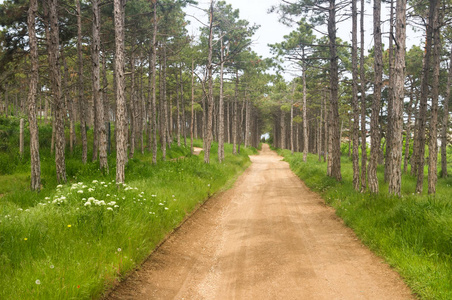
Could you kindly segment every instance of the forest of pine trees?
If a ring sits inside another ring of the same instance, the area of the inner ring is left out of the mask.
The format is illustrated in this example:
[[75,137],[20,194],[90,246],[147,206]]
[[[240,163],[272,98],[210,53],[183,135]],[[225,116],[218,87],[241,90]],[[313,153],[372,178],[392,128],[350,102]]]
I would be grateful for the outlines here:
[[[273,146],[303,153],[304,162],[308,153],[315,153],[320,161],[326,162],[328,175],[341,182],[341,155],[348,155],[353,163],[353,184],[356,191],[376,193],[380,190],[377,174],[380,165],[384,166],[384,178],[392,195],[401,196],[402,173],[409,173],[417,178],[416,193],[423,193],[424,170],[427,166],[428,194],[435,194],[437,176],[447,177],[447,146],[449,142],[449,105],[452,74],[452,36],[448,25],[450,3],[443,1],[372,1],[373,12],[365,11],[365,1],[352,1],[351,5],[333,0],[284,2],[271,8],[271,12],[279,14],[281,21],[294,29],[281,42],[270,45],[274,58],[262,58],[252,50],[253,37],[259,27],[240,18],[239,11],[223,1],[211,1],[198,36],[190,36],[185,26],[189,22],[198,22],[184,13],[184,7],[197,4],[191,0],[116,0],[112,1],[84,0],[5,0],[0,6],[0,22],[2,26],[0,57],[0,115],[27,119],[30,138],[31,189],[39,190],[41,186],[39,124],[52,123],[51,151],[55,161],[57,182],[67,182],[65,159],[66,155],[78,155],[81,162],[97,161],[104,174],[116,169],[116,184],[125,183],[125,168],[136,152],[152,152],[152,163],[157,163],[157,152],[160,147],[163,161],[172,143],[193,147],[193,138],[203,138],[204,161],[209,164],[212,142],[218,142],[218,161],[224,161],[224,143],[233,143],[233,153],[241,152],[239,147],[258,146],[262,134],[269,132]],[[406,28],[409,22],[424,32],[424,47],[413,46],[406,50]],[[337,37],[338,20],[351,17],[351,41]],[[291,82],[286,79],[283,61],[296,67],[298,74]],[[373,21],[372,40],[365,41],[364,25]],[[93,140],[87,138],[87,130],[93,130]],[[112,156],[116,158],[114,169],[109,163]],[[382,23],[390,30],[383,32]]]

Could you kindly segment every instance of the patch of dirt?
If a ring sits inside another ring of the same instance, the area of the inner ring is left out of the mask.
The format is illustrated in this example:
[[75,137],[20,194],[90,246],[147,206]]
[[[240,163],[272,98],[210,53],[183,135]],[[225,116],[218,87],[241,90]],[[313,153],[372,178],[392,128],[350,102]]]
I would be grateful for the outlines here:
[[111,292],[107,299],[392,299],[413,299],[411,292],[403,282],[399,275],[361,243],[351,229],[347,228],[319,196],[312,192],[291,172],[287,163],[264,145],[261,154],[250,157],[253,163],[237,181],[233,188],[211,199],[195,213],[150,256],[143,266]]

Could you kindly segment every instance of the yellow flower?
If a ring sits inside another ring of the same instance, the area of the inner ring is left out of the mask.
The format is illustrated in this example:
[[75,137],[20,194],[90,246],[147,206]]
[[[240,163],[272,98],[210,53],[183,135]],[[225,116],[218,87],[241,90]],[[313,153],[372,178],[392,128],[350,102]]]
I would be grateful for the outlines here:
[[25,238],[23,239],[26,241],[29,239]]
[[70,224],[66,226],[69,228],[72,226]]

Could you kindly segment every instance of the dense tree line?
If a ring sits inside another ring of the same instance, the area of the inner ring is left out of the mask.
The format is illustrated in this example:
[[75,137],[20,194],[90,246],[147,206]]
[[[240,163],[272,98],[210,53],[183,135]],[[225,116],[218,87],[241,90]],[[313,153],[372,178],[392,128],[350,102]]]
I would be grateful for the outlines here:
[[[174,142],[187,144],[187,136],[191,137],[193,149],[193,138],[204,138],[205,163],[210,163],[210,151],[212,140],[219,141],[219,162],[224,159],[224,141],[234,143],[234,153],[240,152],[240,143],[257,146],[263,126],[257,104],[267,87],[270,76],[264,73],[270,65],[269,60],[264,60],[250,50],[251,38],[258,27],[239,18],[239,12],[222,1],[211,1],[210,7],[205,10],[208,21],[199,38],[190,37],[185,28],[187,18],[182,9],[193,0],[152,0],[116,1],[53,0],[37,1],[7,0],[0,7],[0,20],[3,27],[1,57],[2,62],[1,81],[2,96],[0,107],[2,115],[29,116],[32,190],[40,190],[38,122],[52,122],[53,132],[51,146],[55,160],[57,181],[62,183],[66,182],[65,155],[79,155],[83,163],[87,163],[90,152],[92,161],[98,161],[100,169],[107,173],[111,170],[107,159],[113,149],[116,154],[116,183],[125,182],[124,171],[127,160],[133,157],[136,150],[153,152],[153,163],[157,162],[158,144],[166,160],[166,150]],[[93,140],[89,142],[86,132],[93,129]],[[80,126],[80,136],[76,136],[75,124]],[[24,108],[28,101],[28,112]]]
[[[353,162],[353,179],[355,190],[378,193],[377,165],[384,164],[385,181],[389,183],[389,194],[401,196],[402,172],[408,172],[408,164],[412,165],[410,173],[418,178],[416,193],[422,193],[424,178],[424,165],[428,164],[428,194],[434,194],[437,180],[438,141],[441,141],[441,176],[447,176],[447,148],[449,136],[450,69],[450,31],[448,27],[450,4],[446,1],[412,1],[408,3],[414,8],[407,17],[407,3],[402,0],[388,2],[390,14],[387,19],[382,19],[382,1],[373,0],[373,46],[368,55],[364,55],[364,0],[359,13],[356,1],[352,1],[351,7],[334,1],[308,1],[301,0],[291,3],[285,2],[273,8],[285,23],[298,25],[297,29],[285,37],[284,42],[273,45],[274,52],[280,57],[292,60],[299,68],[303,79],[308,73],[307,91],[300,93],[309,100],[302,106],[302,114],[296,110],[309,130],[302,132],[302,143],[307,144],[308,151],[322,153],[328,162],[328,174],[341,181],[340,165],[334,162],[342,153],[336,146],[338,134],[344,146],[348,142],[348,153]],[[275,145],[285,148],[292,139],[298,141],[287,128],[288,122],[297,124],[297,118],[286,119],[287,110],[282,106],[274,112]],[[425,29],[425,50],[415,46],[406,51],[406,34],[407,18]],[[343,42],[334,35],[338,24],[332,24],[336,14],[352,17],[351,28],[352,37],[351,44]],[[327,37],[305,39],[322,24],[328,27]],[[358,14],[361,14],[360,29],[361,33],[359,64],[358,59]],[[389,34],[383,34],[381,28],[383,22],[389,23]],[[370,139],[370,158],[366,155]],[[339,85],[338,99],[335,84]],[[330,53],[323,53],[328,46]],[[340,61],[337,66],[334,56]],[[361,150],[361,172],[359,162]],[[319,97],[320,91],[327,91]],[[336,77],[338,67],[340,76]],[[294,85],[301,85],[295,80]]]

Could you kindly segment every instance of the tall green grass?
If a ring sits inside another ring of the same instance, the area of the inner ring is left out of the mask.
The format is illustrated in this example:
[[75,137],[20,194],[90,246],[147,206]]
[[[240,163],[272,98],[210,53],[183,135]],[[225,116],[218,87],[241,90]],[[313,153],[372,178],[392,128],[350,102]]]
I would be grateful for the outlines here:
[[[155,165],[151,164],[152,155],[138,153],[128,163],[126,170],[126,184],[118,189],[114,181],[115,169],[114,152],[109,157],[110,174],[102,174],[96,162],[83,165],[80,160],[79,145],[73,155],[68,154],[66,163],[69,183],[61,186],[56,186],[54,161],[46,145],[42,145],[41,160],[42,164],[43,188],[39,194],[28,190],[29,175],[27,157],[18,159],[23,163],[11,172],[0,176],[0,299],[90,299],[100,297],[111,285],[140,264],[164,238],[174,228],[191,212],[213,194],[226,187],[250,164],[248,154],[255,153],[255,149],[242,149],[241,155],[232,155],[232,145],[225,145],[225,163],[219,164],[216,157],[217,145],[213,145],[210,165],[204,164],[202,156],[191,156],[189,147],[179,147],[173,143],[166,162],[160,161]],[[48,134],[45,126],[41,134]],[[203,145],[198,139],[195,145]],[[5,156],[13,154],[4,151]],[[12,147],[6,142],[7,147]]]
[[352,164],[348,157],[341,157],[343,181],[339,183],[326,175],[326,163],[316,161],[318,157],[310,154],[306,163],[302,162],[302,154],[298,153],[291,155],[290,151],[284,150],[278,152],[288,161],[294,173],[298,176],[313,190],[321,193],[326,202],[336,209],[336,214],[342,218],[348,226],[352,228],[364,243],[381,256],[400,273],[412,290],[423,299],[452,299],[452,215],[451,190],[452,178],[444,179],[439,179],[436,196],[414,195],[416,180],[412,176],[404,175],[402,181],[402,190],[403,196],[400,198],[388,196],[388,187],[383,181],[383,167],[379,165],[378,172],[381,192],[377,195],[356,192],[353,188],[352,181]]

